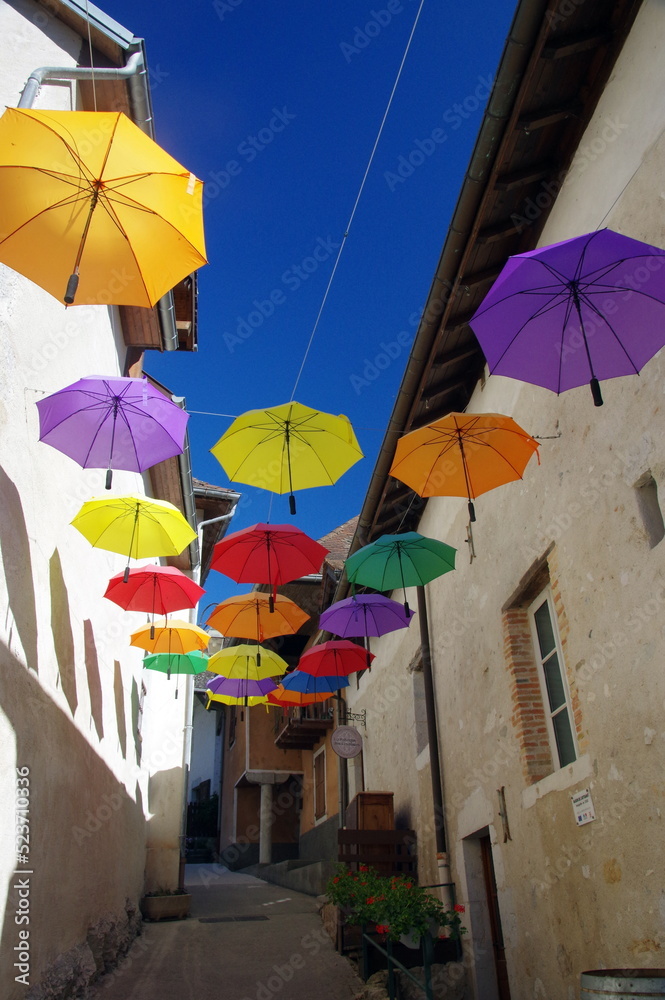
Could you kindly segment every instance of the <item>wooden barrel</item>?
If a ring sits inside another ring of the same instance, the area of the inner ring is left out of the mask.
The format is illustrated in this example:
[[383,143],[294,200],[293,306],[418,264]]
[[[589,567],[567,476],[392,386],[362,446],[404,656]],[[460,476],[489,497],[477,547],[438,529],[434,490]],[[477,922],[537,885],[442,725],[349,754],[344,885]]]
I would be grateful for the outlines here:
[[586,971],[581,974],[581,983],[580,1000],[639,1000],[648,1000],[665,997],[665,969],[603,969],[605,970]]

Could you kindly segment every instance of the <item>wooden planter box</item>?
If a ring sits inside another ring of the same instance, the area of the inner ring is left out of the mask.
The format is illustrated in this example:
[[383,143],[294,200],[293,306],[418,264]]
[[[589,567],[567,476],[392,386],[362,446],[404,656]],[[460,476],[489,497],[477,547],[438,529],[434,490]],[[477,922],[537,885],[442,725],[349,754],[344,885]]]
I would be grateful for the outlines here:
[[143,896],[139,904],[143,919],[157,921],[164,919],[184,919],[189,915],[191,902],[191,894],[175,894],[162,896]]

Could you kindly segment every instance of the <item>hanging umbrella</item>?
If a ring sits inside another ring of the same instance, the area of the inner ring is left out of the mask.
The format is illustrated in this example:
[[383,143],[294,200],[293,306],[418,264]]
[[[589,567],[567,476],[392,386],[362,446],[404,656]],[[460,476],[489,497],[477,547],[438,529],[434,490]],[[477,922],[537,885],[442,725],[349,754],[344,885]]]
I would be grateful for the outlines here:
[[111,489],[113,469],[140,472],[168,458],[182,453],[189,415],[144,378],[90,376],[78,381],[37,402],[40,425],[40,440],[63,452],[84,468],[107,468],[106,488]]
[[603,404],[599,381],[638,372],[665,343],[665,251],[609,230],[604,229],[511,257],[470,322],[482,348],[491,372],[545,387],[557,393],[589,382],[596,406]]
[[124,572],[111,577],[103,596],[126,610],[150,613],[153,623],[156,614],[165,615],[172,612],[188,608],[194,608],[206,591],[175,567],[152,565],[131,570],[126,581]]
[[[270,609],[271,598],[261,593],[250,593],[229,598],[217,605],[205,623],[227,636],[254,640],[258,643],[272,637],[295,633],[311,617],[291,600],[280,595],[275,598],[272,609]],[[260,666],[260,646],[257,651],[257,661]]]
[[153,625],[145,625],[131,633],[130,640],[130,645],[137,646],[152,653],[183,654],[197,650],[203,650],[207,648],[211,636],[206,631],[194,624],[183,620],[172,619],[170,620],[160,620]]
[[369,667],[375,656],[359,645],[348,640],[341,639],[324,642],[314,646],[301,655],[298,665],[299,670],[313,676],[344,677],[349,674]]
[[329,550],[311,538],[300,529],[292,525],[259,523],[245,529],[230,534],[214,546],[211,568],[228,576],[239,583],[271,584],[273,601],[278,586],[300,577],[320,571],[323,561]]
[[169,680],[172,673],[179,674],[195,675],[205,672],[208,668],[208,656],[197,649],[186,653],[156,653],[145,657],[143,661],[143,668],[165,673]]
[[[180,511],[173,505],[165,501],[129,495],[116,497],[95,497],[85,502],[71,523],[95,547],[122,554],[127,554],[128,558],[145,558],[180,554],[197,536]],[[129,580],[129,564],[125,569],[123,580]]]
[[267,700],[266,695],[277,687],[274,681],[270,678],[258,680],[234,678],[219,676],[210,681],[207,691],[209,699],[231,705],[246,705],[265,704]]
[[311,694],[304,694],[300,692],[286,689],[280,684],[276,689],[270,692],[267,696],[267,703],[283,708],[296,706],[301,707],[325,701],[332,697],[333,692],[327,691]]
[[[349,582],[381,591],[391,591],[401,587],[404,591],[407,586],[420,586],[454,569],[456,550],[443,542],[423,536],[415,532],[407,532],[400,534],[382,536],[354,553],[344,564]],[[404,611],[411,614],[405,594]]]
[[209,658],[208,665],[208,670],[231,679],[246,679],[261,680],[265,678],[280,676],[288,669],[288,663],[271,650],[261,646],[259,656],[255,647],[245,644],[225,647]]
[[0,118],[0,260],[68,304],[90,304],[151,306],[186,276],[206,262],[202,215],[202,184],[122,113],[9,109]]
[[477,414],[453,413],[407,434],[398,441],[390,474],[410,487],[420,496],[467,496],[470,520],[475,522],[475,511],[472,500],[481,494],[511,481],[520,479],[531,456],[538,453],[539,444],[510,417],[495,413]]
[[347,676],[315,676],[296,669],[283,678],[282,685],[286,691],[294,691],[306,695],[327,693],[331,695],[343,688],[349,686],[349,680]]
[[[377,637],[399,629],[407,628],[413,616],[413,612],[405,612],[403,605],[380,594],[359,594],[335,603],[322,613],[319,620],[320,628],[343,638],[354,637],[367,637],[367,653],[366,666],[369,666],[369,636]],[[307,669],[301,662],[302,669]]]
[[211,450],[231,479],[280,494],[289,493],[290,514],[296,513],[294,490],[334,484],[350,467],[363,457],[350,422],[345,415],[336,416],[292,401],[269,409],[248,411],[237,418]]

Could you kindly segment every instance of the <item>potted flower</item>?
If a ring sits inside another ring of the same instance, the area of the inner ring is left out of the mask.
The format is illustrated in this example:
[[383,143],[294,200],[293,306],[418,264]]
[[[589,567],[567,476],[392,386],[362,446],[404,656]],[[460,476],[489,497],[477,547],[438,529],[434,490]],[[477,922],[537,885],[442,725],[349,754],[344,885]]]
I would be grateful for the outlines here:
[[360,866],[358,873],[352,872],[344,865],[339,865],[335,876],[327,882],[326,890],[329,900],[340,907],[348,923],[367,925],[374,925],[379,933],[384,933],[393,941],[401,941],[414,949],[419,947],[421,937],[427,933],[437,935],[440,928],[446,928],[450,938],[458,938],[462,932],[460,913],[465,909],[458,905],[449,911],[427,888],[417,885],[412,877],[404,875],[383,876],[367,866]]
[[140,900],[139,907],[144,919],[157,921],[164,919],[184,919],[189,915],[191,902],[191,894],[186,893],[184,889],[178,888],[173,890],[159,887],[157,890],[146,893]]

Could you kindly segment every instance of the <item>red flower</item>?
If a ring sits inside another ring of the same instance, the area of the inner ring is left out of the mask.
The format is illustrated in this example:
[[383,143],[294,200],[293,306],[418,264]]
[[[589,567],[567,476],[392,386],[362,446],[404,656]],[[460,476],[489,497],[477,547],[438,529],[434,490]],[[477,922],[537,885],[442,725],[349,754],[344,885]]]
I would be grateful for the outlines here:
[[375,902],[375,898],[373,897],[368,897],[366,900],[366,904],[370,905],[374,903]]
[[454,911],[458,913],[464,913],[465,909],[464,905],[460,904],[455,904],[454,907]]
[[386,925],[378,924],[377,926],[376,924],[376,929],[377,933],[382,934],[387,934],[389,930],[390,929],[388,925]]
[[333,883],[338,883],[340,881],[339,877],[335,877],[334,879],[333,877]]
[[361,865],[360,864],[359,869],[361,872],[365,872],[369,871],[369,867],[365,865]]

